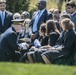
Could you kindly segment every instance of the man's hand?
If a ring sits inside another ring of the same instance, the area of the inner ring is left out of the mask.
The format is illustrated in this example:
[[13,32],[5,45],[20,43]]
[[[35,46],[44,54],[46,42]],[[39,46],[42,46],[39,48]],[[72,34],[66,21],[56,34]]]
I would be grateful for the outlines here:
[[36,37],[36,35],[34,34],[32,34],[30,35],[32,39],[35,39]]
[[35,46],[32,46],[30,49],[30,51],[35,50]]

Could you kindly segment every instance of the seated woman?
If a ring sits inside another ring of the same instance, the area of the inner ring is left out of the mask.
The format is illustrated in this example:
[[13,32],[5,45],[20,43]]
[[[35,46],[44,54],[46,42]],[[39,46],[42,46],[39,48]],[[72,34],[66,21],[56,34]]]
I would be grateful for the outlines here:
[[68,58],[66,57],[70,56],[74,49],[75,41],[76,36],[74,30],[73,32],[74,24],[71,20],[66,18],[67,19],[63,19],[61,22],[63,28],[66,32],[64,39],[64,42],[62,47],[56,47],[58,48],[51,47],[51,49],[49,51],[45,52],[42,54],[42,58],[46,64],[50,64],[56,62],[54,61],[62,57]]
[[31,19],[27,18],[28,19],[25,19],[23,24],[24,26],[24,32],[25,30],[24,36],[25,38],[29,38],[29,26]]
[[[46,31],[47,31],[47,35],[49,38],[48,38],[48,44],[44,46],[42,46],[39,49],[35,49],[36,51],[33,52],[33,57],[31,57],[31,54],[29,53],[27,55],[28,55],[28,58],[30,62],[40,62],[41,61],[41,56],[40,55],[42,53],[48,50],[47,49],[51,48],[51,46],[54,46],[56,44],[56,42],[59,36],[59,34],[55,31],[55,28],[56,26],[55,26],[55,22],[53,20],[49,20],[46,22]],[[47,40],[46,40],[47,43]],[[33,58],[34,58],[34,59]],[[33,59],[33,60],[32,59]],[[34,60],[34,61],[33,61]]]
[[59,21],[61,11],[58,9],[54,9],[53,13],[53,17],[54,21],[60,22]]
[[[44,46],[48,44],[48,36],[45,35],[46,34],[46,24],[44,23],[40,26],[40,30],[39,30],[40,37],[39,38],[34,40],[34,42],[33,42],[34,44],[33,44],[34,46],[32,46],[30,50],[33,50],[40,47],[39,46]],[[23,57],[21,58],[21,61],[25,62],[25,60],[27,59],[27,54],[31,54],[31,57],[34,52],[34,51],[30,51],[27,53],[24,54]],[[37,40],[37,41],[36,40]]]
[[60,33],[56,32],[57,27],[56,29],[56,25],[54,21],[55,20],[48,20],[46,23],[46,35],[50,38],[48,40],[48,44],[46,46],[42,46],[41,49],[47,48],[46,49],[50,47],[50,46],[54,46],[55,45],[58,38],[59,38],[59,34]]
[[40,27],[39,33],[40,37],[37,39],[38,38],[34,38],[33,42],[33,46],[30,48],[33,50],[32,48],[41,48],[39,47],[44,46],[48,44],[48,36],[44,35],[46,34],[46,24],[44,22]]
[[[58,39],[56,43],[58,45],[59,45],[63,44],[64,40],[64,36],[66,33],[65,29],[64,31],[62,24],[61,26],[61,21],[66,18],[70,19],[70,16],[67,14],[61,14],[60,17],[60,23],[59,23],[61,31],[62,30]],[[60,29],[57,30],[58,32],[59,30]],[[57,28],[58,28],[58,27],[57,26]]]
[[[46,36],[46,24],[44,22],[40,27],[39,33],[40,37],[38,39],[34,39],[37,40],[40,42],[41,46],[44,46],[48,44],[48,36]],[[35,46],[37,43],[34,45]],[[34,41],[34,42],[35,42],[36,41]]]

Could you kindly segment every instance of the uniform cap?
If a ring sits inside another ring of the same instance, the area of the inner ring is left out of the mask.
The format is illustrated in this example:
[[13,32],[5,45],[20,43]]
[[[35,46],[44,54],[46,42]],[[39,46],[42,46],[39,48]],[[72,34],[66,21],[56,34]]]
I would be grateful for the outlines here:
[[6,0],[0,0],[0,3],[6,3]]
[[10,20],[13,22],[24,22],[24,19],[13,19],[15,20]]

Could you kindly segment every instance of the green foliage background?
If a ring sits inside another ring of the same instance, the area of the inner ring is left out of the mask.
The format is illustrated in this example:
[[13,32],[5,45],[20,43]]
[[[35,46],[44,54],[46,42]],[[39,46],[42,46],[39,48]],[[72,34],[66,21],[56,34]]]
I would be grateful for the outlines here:
[[[35,10],[36,8],[37,10],[36,5],[39,0],[6,0],[7,2],[7,9],[13,12],[18,12],[22,10],[26,10],[30,11],[34,9]],[[47,9],[55,8],[59,8],[63,10],[65,9],[65,0],[51,0],[47,0]],[[69,0],[66,0],[67,1]],[[76,1],[76,0],[75,0],[75,1]]]
[[7,4],[6,2],[7,6],[7,10],[8,10],[14,13],[15,12],[20,12],[26,10],[26,12],[29,8],[30,0],[6,0]]
[[[21,13],[23,11],[29,11],[31,16],[32,16],[33,12],[37,10],[37,8],[36,4],[37,4],[39,0],[6,0],[7,2],[7,10],[11,11],[12,13],[19,12]],[[66,10],[65,9],[65,4],[66,4],[65,0],[51,0],[47,0],[47,8],[48,10],[52,8],[58,8],[62,11]],[[66,0],[67,1],[69,0]],[[75,1],[76,1],[76,0],[75,0]]]

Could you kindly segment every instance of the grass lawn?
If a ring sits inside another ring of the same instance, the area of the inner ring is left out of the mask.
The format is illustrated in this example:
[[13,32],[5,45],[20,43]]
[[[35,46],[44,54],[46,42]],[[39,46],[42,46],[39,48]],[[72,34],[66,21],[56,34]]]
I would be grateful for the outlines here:
[[64,66],[60,65],[62,66],[57,65],[53,65],[39,64],[30,64],[16,63],[8,63],[4,62],[6,63],[0,63],[0,75],[76,75],[76,66]]

